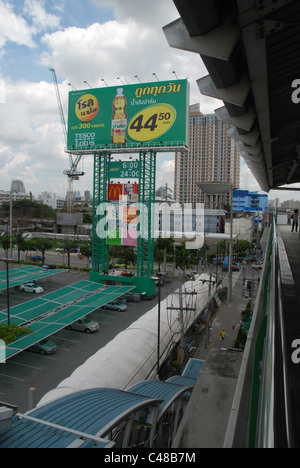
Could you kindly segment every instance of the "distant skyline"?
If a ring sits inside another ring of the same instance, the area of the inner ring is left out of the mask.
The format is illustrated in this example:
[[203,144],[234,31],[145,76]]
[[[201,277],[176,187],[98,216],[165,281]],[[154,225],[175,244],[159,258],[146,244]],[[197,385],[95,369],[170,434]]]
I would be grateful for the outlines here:
[[[110,86],[119,85],[118,76],[126,84],[135,83],[139,80],[146,82],[153,81],[153,72],[161,80],[170,80],[188,78],[191,85],[190,104],[200,103],[201,112],[205,114],[213,113],[216,108],[222,107],[223,103],[200,94],[196,81],[208,73],[199,55],[170,48],[162,30],[163,26],[178,18],[179,14],[172,0],[154,0],[148,2],[137,0],[32,0],[0,0],[0,171],[3,190],[9,190],[12,179],[21,179],[29,191],[36,196],[44,190],[64,194],[67,190],[67,178],[62,172],[69,168],[69,161],[64,149],[64,139],[50,67],[56,70],[66,118],[70,83],[78,89],[89,87],[84,81],[94,87],[105,86],[103,79]],[[175,158],[173,153],[158,154],[157,187],[167,183],[174,188],[174,166]],[[87,174],[74,184],[74,190],[93,190],[93,157],[84,157],[83,170]],[[245,163],[241,159],[241,189],[261,190]],[[270,192],[271,197],[300,199],[300,193]]]
[[[274,196],[274,192],[273,191],[269,194],[265,194],[268,196],[268,200],[270,201],[274,201],[279,198],[281,204],[287,202],[293,202],[293,201],[297,204],[297,200],[298,202],[300,208],[300,201],[292,197],[293,198],[289,198],[283,197],[282,201],[279,197],[272,196],[272,193]],[[56,197],[66,199],[67,193],[59,193],[48,190],[46,188],[41,192],[37,194],[38,195],[33,194],[34,198],[37,199],[46,193],[50,194],[53,196],[55,193]],[[92,191],[90,189],[84,188],[80,190],[74,190],[74,194],[75,196],[79,194],[80,198],[84,198],[85,194],[85,192],[90,192],[91,198],[92,200],[93,195]],[[256,192],[265,193],[259,190],[253,190],[245,189],[245,188],[242,190],[247,190],[250,192]],[[175,197],[174,196],[173,189],[171,187],[172,193],[170,193],[171,198]],[[157,187],[156,191],[157,190],[165,186],[161,185]],[[27,191],[26,186],[25,188],[25,193],[27,194],[31,191]],[[0,185],[0,191],[4,190]],[[168,188],[170,188],[170,186],[168,183]],[[22,179],[20,182],[23,183]],[[285,192],[283,192],[283,196]]]

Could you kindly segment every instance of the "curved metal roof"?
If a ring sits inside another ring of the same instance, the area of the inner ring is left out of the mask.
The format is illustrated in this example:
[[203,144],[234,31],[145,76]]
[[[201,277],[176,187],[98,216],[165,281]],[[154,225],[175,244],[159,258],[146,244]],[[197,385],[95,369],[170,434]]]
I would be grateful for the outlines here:
[[194,387],[197,381],[198,380],[190,377],[186,377],[179,375],[175,375],[169,378],[168,378],[166,382],[172,383],[178,385],[193,387]]
[[173,0],[182,17],[163,28],[170,46],[200,54],[209,74],[197,82],[201,93],[224,101],[224,106],[215,111],[218,118],[233,126],[229,131],[230,136],[235,139],[245,161],[251,170],[262,190],[268,192],[272,189],[277,189],[286,184],[296,183],[300,181],[300,103],[293,102],[292,95],[300,84],[299,62],[300,50],[300,0],[210,0]]
[[135,393],[141,395],[147,396],[153,398],[159,398],[163,400],[159,407],[158,421],[172,404],[182,395],[186,392],[193,390],[193,385],[186,385],[184,386],[167,382],[156,380],[147,380],[139,383],[128,389],[129,392]]
[[197,379],[202,368],[205,362],[204,360],[194,358],[190,358],[182,374],[185,377],[194,378],[192,379]]
[[180,399],[183,395],[191,393],[204,362],[197,359],[191,358],[184,371],[184,376],[175,376],[166,382],[155,380],[149,380],[140,382],[126,391],[108,388],[96,388],[73,393],[51,402],[29,412],[24,415],[18,413],[12,420],[12,427],[0,434],[0,448],[111,448],[115,443],[104,437],[123,421],[129,421],[137,412],[137,416],[144,408],[146,414],[151,415],[152,435],[160,419],[173,403]]
[[0,448],[8,447],[13,448],[21,447],[32,448],[45,447],[43,448],[68,447],[81,437],[86,437],[90,444],[95,445],[93,437],[97,439],[103,437],[118,424],[129,417],[133,413],[145,407],[154,407],[162,403],[162,398],[148,397],[114,389],[102,388],[79,392],[62,398],[20,417],[20,421],[15,419],[12,429],[0,436]]
[[64,397],[30,413],[29,415],[59,424],[64,424],[68,427],[76,430],[87,431],[100,437],[103,436],[134,411],[148,405],[154,406],[162,402],[160,398],[151,398],[126,392],[116,389],[101,388],[97,389],[87,390]]

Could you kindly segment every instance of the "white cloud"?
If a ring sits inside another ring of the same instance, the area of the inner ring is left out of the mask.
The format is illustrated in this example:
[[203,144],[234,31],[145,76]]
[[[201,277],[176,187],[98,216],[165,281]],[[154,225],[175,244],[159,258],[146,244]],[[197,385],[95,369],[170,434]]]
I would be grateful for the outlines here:
[[[42,36],[42,46],[48,50],[40,55],[40,62],[46,67],[54,67],[60,79],[60,89],[66,117],[67,115],[68,83],[72,83],[78,89],[86,86],[82,81],[87,80],[93,87],[102,86],[101,77],[111,86],[119,84],[116,78],[120,77],[128,84],[136,82],[135,74],[143,81],[153,81],[153,72],[162,80],[174,80],[173,70],[179,78],[188,78],[191,85],[191,104],[200,102],[202,113],[211,113],[223,103],[201,95],[196,83],[197,79],[207,74],[199,55],[170,48],[162,30],[163,26],[180,17],[172,1],[153,0],[149,2],[138,0],[92,0],[100,8],[114,8],[115,19],[101,24],[96,22],[87,28],[71,27],[59,30],[59,16],[47,14],[44,0],[25,0],[24,5],[27,21],[14,12],[12,4],[0,0],[0,51],[7,41],[34,47],[34,38],[38,31],[53,31]],[[62,172],[69,167],[68,155],[64,152],[64,140],[53,83],[49,71],[49,81],[6,83],[5,104],[0,104],[0,170],[2,183],[0,188],[8,189],[11,179],[16,178],[22,179],[27,190],[37,195],[45,190],[65,195],[67,188],[67,179]],[[158,155],[157,169],[157,187],[166,183],[172,188],[174,183],[174,154]],[[84,157],[84,168],[86,175],[73,185],[75,190],[92,190],[93,166],[93,157]],[[242,166],[241,177],[241,187],[251,190],[261,190],[247,167]],[[64,8],[60,8],[58,13],[62,14]]]
[[172,1],[160,0],[143,1],[139,0],[92,0],[93,3],[101,8],[105,7],[109,7],[114,9],[115,16],[118,22],[126,22],[130,19],[134,18],[135,21],[144,27],[145,26],[149,29],[154,28],[158,28],[178,18],[179,14],[175,6]]
[[[24,182],[26,189],[37,195],[49,185],[54,191],[57,181],[64,181],[63,170],[68,168],[68,158],[64,151],[64,144],[62,128],[58,116],[58,109],[53,84],[44,82],[36,83],[21,82],[14,84],[7,84],[6,104],[0,105],[0,119],[2,123],[0,127],[0,147],[6,150],[1,152],[5,157],[0,156],[1,189],[9,189],[11,179],[20,178]],[[66,192],[66,183],[63,194]]]
[[45,7],[45,0],[25,0],[24,5],[24,11],[27,16],[31,18],[36,32],[38,32],[49,29],[54,29],[60,26],[60,18],[57,16],[46,12]]
[[157,170],[156,187],[158,188],[167,184],[169,188],[173,191],[174,187],[174,176],[175,162],[175,158],[173,154],[166,156],[162,154],[157,154],[157,165],[159,168],[158,172]]
[[34,42],[32,38],[32,30],[23,17],[15,14],[13,7],[10,3],[0,0],[0,48],[3,48],[8,41],[14,42],[19,45],[24,45],[29,47],[33,47],[35,46]]

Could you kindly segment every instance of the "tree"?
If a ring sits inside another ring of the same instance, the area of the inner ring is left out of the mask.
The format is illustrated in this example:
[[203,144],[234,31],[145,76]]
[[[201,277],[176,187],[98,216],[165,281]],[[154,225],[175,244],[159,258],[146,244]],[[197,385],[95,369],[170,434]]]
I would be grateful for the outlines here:
[[32,247],[42,252],[42,259],[43,265],[45,262],[45,254],[46,250],[49,250],[53,248],[54,242],[52,239],[44,238],[33,238],[31,241]]
[[124,258],[125,268],[126,271],[129,263],[130,265],[130,262],[133,266],[135,262],[135,257],[134,255],[133,248],[129,246],[124,246],[121,251],[121,257]]
[[[27,218],[46,219],[55,219],[55,210],[51,207],[38,202],[31,199],[24,198],[17,200],[13,201],[13,218],[22,218],[29,219]],[[10,202],[4,202],[1,207],[2,217],[9,217],[10,207]]]
[[14,323],[10,325],[2,324],[0,326],[0,339],[3,340],[6,345],[8,345],[16,340],[20,336],[32,333],[32,329],[23,327],[17,325]]
[[[166,261],[166,256],[167,250],[173,249],[174,247],[174,239],[172,238],[162,238],[160,237],[156,239],[155,244],[155,256],[159,266],[158,271],[160,271],[161,261],[162,263],[163,257]],[[166,266],[165,264],[165,268],[166,270]]]
[[25,252],[27,248],[28,244],[26,240],[26,237],[29,235],[24,235],[24,233],[18,233],[15,238],[14,240],[16,245],[17,245],[18,255],[18,261],[20,261],[20,253],[21,251]]
[[65,239],[65,240],[60,242],[59,244],[67,253],[68,263],[68,267],[70,267],[70,253],[77,250],[78,246],[78,241],[69,239]]
[[81,242],[80,245],[80,253],[81,253],[83,257],[87,258],[87,267],[88,265],[88,261],[92,256],[92,246],[91,242]]
[[10,247],[10,236],[7,234],[3,232],[1,234],[0,240],[1,244],[7,255],[8,255],[8,251]]
[[176,267],[176,268],[180,267],[183,272],[183,276],[185,277],[185,274],[186,268],[189,268],[191,264],[191,256],[190,251],[184,248],[185,247],[180,247],[176,249],[175,257]]

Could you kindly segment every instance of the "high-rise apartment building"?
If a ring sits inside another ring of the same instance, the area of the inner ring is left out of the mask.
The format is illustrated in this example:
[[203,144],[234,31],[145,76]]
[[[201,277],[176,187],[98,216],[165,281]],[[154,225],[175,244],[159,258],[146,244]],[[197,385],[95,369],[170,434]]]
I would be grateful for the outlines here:
[[234,184],[235,188],[238,188],[240,184],[240,154],[233,140],[227,135],[228,125],[218,120],[215,114],[203,115],[200,111],[200,107],[198,103],[197,105],[190,106],[189,119],[189,151],[180,151],[175,153],[175,171],[174,192],[176,201],[180,203],[204,203],[204,195],[198,186],[199,182],[224,182]]
[[14,192],[25,194],[26,192],[25,187],[22,181],[20,180],[13,180],[11,184],[11,191]]

